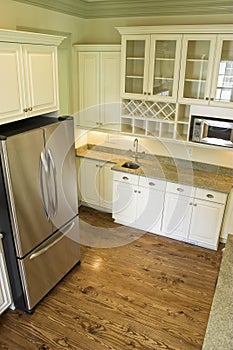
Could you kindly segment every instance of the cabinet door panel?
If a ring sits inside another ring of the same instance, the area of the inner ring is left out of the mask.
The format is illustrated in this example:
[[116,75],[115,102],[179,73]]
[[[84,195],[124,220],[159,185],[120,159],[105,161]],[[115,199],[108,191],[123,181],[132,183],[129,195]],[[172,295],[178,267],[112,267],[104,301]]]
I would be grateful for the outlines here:
[[155,233],[160,232],[161,228],[161,222],[163,207],[164,197],[164,193],[165,192],[161,191],[139,186],[137,193],[137,212],[136,227],[147,231]]
[[28,99],[26,103],[27,108],[33,108],[29,113],[30,116],[36,115],[39,113],[46,113],[58,110],[58,87],[57,70],[56,51],[56,47],[45,46],[39,45],[24,45],[23,50],[25,62],[25,68],[27,93]]
[[134,98],[143,98],[148,92],[148,75],[149,61],[150,39],[150,35],[130,35],[122,37],[122,85],[121,89],[123,97]]
[[104,128],[115,129],[119,129],[120,117],[120,52],[101,52],[100,55],[100,105],[100,122],[103,124]]
[[161,101],[163,100],[176,102],[178,86],[179,69],[180,65],[181,39],[181,35],[151,35],[151,57],[149,76],[149,85],[150,99],[156,99]]
[[99,163],[100,162],[87,159],[80,159],[80,164],[78,176],[79,182],[79,187],[81,194],[82,200],[87,203],[91,205],[99,206],[100,198],[99,188],[100,184],[99,175],[100,170]]
[[129,184],[122,183],[114,180],[113,185],[113,218],[118,222],[124,223],[134,227],[135,223],[136,215],[137,203],[137,198],[136,196],[137,186]]
[[91,127],[97,126],[99,123],[99,106],[100,100],[99,93],[99,53],[93,52],[81,52],[78,54],[79,76],[79,116],[80,124],[84,126]]
[[100,163],[101,168],[100,175],[100,206],[110,210],[112,210],[112,198],[113,176],[113,172],[110,168],[114,165],[111,163]]
[[180,78],[180,89],[179,93],[180,101],[185,101],[189,100],[193,103],[200,103],[200,101],[208,105],[210,98],[210,90],[212,79],[211,73],[213,68],[214,57],[215,39],[216,39],[215,35],[184,35],[183,45],[182,60]]
[[233,42],[232,35],[219,35],[217,39],[216,53],[215,62],[215,67],[213,75],[213,81],[212,86],[213,88],[211,96],[213,101],[210,102],[211,105],[231,107],[233,104]]
[[[4,311],[10,306],[11,302],[11,296],[9,287],[9,283],[7,273],[6,267],[3,250],[1,241],[0,242],[0,314]],[[1,240],[1,236],[0,235],[0,240]]]
[[9,43],[0,43],[0,106],[0,123],[9,122],[24,117],[25,115],[23,110],[25,105],[24,91],[23,78],[21,48],[19,44]]
[[194,240],[208,244],[217,245],[222,219],[224,209],[224,205],[196,199],[195,201],[195,205],[193,208],[192,218],[191,222],[190,229],[189,239]]
[[182,238],[186,238],[188,236],[189,228],[191,217],[192,205],[193,199],[191,198],[170,193],[166,193],[165,200],[164,208],[162,224],[162,231],[167,234],[173,234]]

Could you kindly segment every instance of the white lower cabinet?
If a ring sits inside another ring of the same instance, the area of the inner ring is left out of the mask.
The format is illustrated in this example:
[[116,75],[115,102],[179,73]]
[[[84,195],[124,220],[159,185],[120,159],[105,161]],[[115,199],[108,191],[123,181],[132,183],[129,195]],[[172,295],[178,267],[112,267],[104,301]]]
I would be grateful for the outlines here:
[[119,172],[114,172],[113,191],[113,217],[115,222],[141,229],[147,231],[157,233],[161,228],[161,223],[163,206],[166,182],[162,180],[157,180],[130,174],[127,174]]
[[104,209],[111,212],[112,210],[112,187],[113,175],[111,169],[113,165],[112,163],[106,163],[102,161],[95,160],[84,158],[79,158],[78,177],[78,184],[81,202],[91,206]]
[[5,262],[4,254],[1,239],[1,233],[0,236],[0,314],[2,314],[11,304],[11,296],[8,278],[7,270]]
[[203,189],[190,187],[189,193],[185,193],[186,186],[168,183],[165,199],[162,223],[162,232],[170,237],[187,241],[191,243],[199,245],[216,250],[218,246],[219,236],[223,218],[224,211],[227,195],[223,193],[215,191],[210,191]]

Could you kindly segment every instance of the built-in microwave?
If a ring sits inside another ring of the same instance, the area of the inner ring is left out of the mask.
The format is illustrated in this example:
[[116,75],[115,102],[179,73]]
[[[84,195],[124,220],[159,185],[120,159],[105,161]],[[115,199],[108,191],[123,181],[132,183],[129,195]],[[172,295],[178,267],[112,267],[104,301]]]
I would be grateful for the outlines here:
[[190,127],[189,140],[195,142],[214,145],[228,147],[233,148],[233,120],[227,119],[220,119],[197,115],[191,115],[191,123]]

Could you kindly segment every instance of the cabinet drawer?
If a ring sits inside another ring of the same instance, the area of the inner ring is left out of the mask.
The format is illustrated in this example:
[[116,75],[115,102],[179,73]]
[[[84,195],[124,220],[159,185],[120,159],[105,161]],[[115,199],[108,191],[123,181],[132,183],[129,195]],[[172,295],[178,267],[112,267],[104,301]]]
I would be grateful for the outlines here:
[[118,181],[133,184],[138,185],[139,180],[139,176],[138,175],[130,174],[130,173],[114,171],[113,178],[114,181]]
[[163,191],[166,189],[166,181],[158,179],[151,178],[143,176],[140,176],[139,183],[140,186],[148,187],[152,189],[155,189]]
[[193,197],[195,194],[195,187],[187,185],[180,184],[168,182],[167,184],[166,191],[172,193],[180,194],[180,195]]
[[227,198],[227,194],[225,193],[220,192],[206,189],[198,188],[196,190],[196,198],[197,198],[214,202],[219,203],[225,204]]

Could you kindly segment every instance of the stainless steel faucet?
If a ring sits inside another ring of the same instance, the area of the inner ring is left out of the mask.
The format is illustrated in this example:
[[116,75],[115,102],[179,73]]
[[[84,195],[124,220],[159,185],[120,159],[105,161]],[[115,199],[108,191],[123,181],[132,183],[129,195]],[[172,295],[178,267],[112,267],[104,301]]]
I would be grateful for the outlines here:
[[135,149],[135,161],[137,164],[138,160],[138,144],[139,142],[137,138],[135,138],[133,145],[133,146]]

